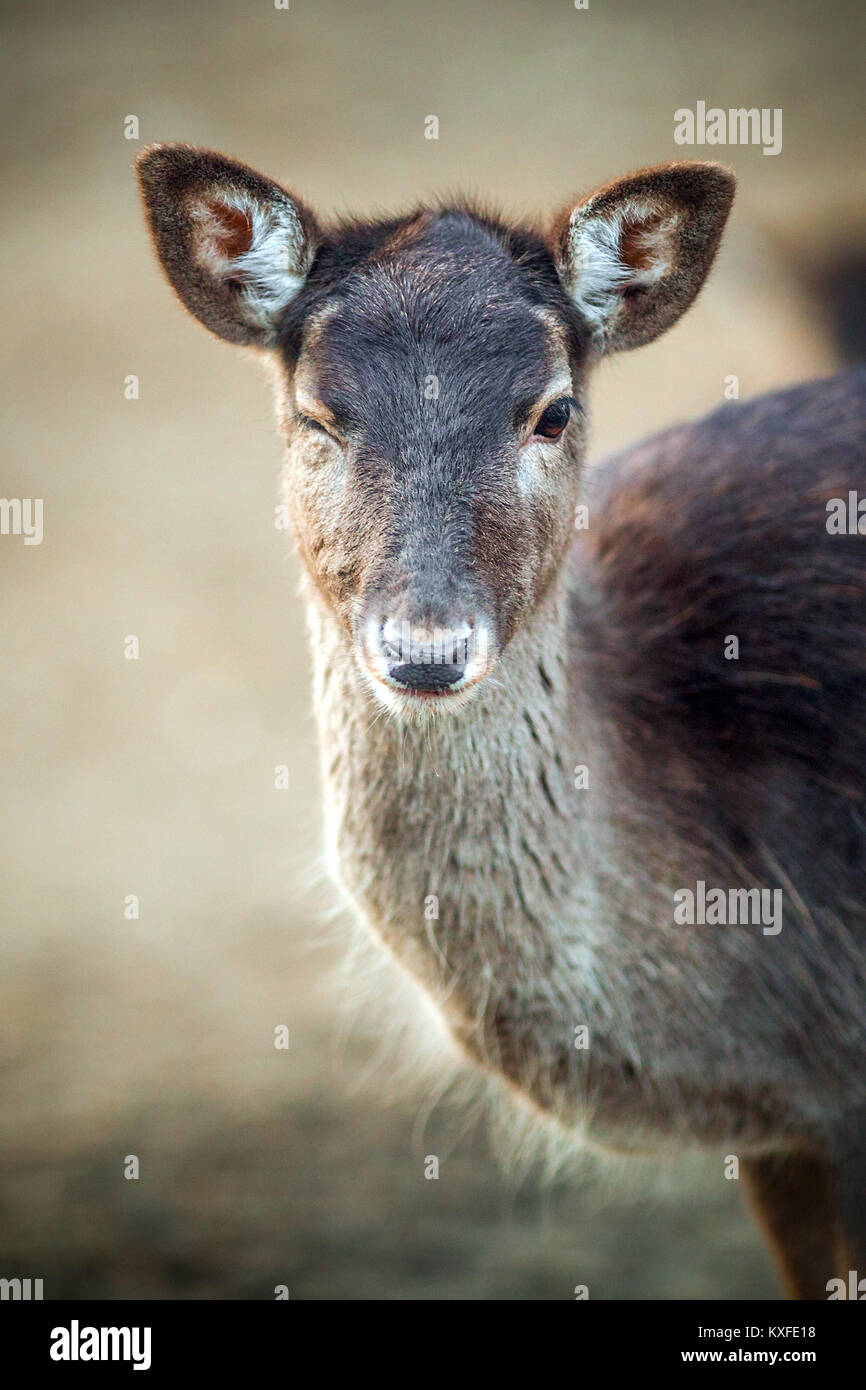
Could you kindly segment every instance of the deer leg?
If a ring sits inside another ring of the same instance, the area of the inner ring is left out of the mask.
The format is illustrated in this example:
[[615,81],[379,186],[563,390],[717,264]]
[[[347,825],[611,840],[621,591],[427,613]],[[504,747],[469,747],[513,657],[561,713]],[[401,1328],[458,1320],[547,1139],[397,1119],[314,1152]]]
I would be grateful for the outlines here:
[[776,1264],[787,1296],[796,1299],[827,1299],[827,1281],[839,1274],[839,1242],[830,1165],[819,1156],[803,1152],[768,1154],[742,1160],[746,1190]]
[[848,1282],[849,1272],[856,1271],[856,1282],[866,1279],[866,1108],[857,1107],[846,1119],[844,1132],[836,1135],[833,1145],[833,1181],[840,1228],[839,1252],[840,1274]]

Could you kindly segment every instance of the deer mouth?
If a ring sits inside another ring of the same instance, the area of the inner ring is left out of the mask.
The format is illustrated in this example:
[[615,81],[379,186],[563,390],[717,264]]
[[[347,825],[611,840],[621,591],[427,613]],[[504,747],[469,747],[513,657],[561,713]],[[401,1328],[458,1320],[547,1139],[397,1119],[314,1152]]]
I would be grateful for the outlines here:
[[443,689],[408,688],[387,678],[383,678],[366,663],[361,663],[361,668],[377,699],[393,713],[413,717],[442,714],[454,714],[466,706],[474,696],[484,680],[484,676]]

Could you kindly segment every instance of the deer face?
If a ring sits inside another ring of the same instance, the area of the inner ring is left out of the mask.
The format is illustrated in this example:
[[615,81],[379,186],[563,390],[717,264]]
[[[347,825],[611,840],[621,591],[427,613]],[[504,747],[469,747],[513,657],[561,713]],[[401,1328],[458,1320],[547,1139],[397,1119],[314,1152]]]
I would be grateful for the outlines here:
[[287,383],[284,429],[288,443],[287,493],[304,562],[318,588],[352,637],[358,663],[381,698],[398,709],[421,704],[455,708],[484,677],[546,589],[559,566],[572,528],[582,428],[566,299],[548,257],[533,276],[517,265],[511,252],[467,214],[425,215],[385,236],[374,258],[333,283],[302,322],[297,349],[282,359]]
[[142,155],[138,169],[157,250],[171,282],[188,308],[219,336],[271,351],[281,380],[280,417],[287,449],[286,496],[306,574],[351,641],[359,668],[382,701],[399,711],[459,709],[493,668],[517,630],[528,622],[559,571],[571,536],[583,448],[586,371],[604,352],[648,342],[676,319],[698,291],[715,251],[732,197],[731,175],[713,165],[675,165],[631,177],[567,209],[547,236],[508,227],[466,208],[426,209],[403,219],[323,229],[297,197],[233,161],[182,146],[156,146]]

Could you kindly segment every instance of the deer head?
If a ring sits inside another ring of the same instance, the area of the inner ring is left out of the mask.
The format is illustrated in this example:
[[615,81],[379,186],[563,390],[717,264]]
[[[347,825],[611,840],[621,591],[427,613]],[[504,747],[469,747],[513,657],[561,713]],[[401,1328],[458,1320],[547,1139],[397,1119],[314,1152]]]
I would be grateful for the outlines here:
[[716,164],[682,163],[638,172],[567,206],[547,233],[507,225],[466,205],[425,207],[395,219],[324,226],[297,196],[236,161],[186,145],[158,145],[143,152],[137,168],[156,250],[170,283],[191,313],[220,338],[269,351],[280,375],[280,419],[287,450],[287,497],[302,563],[311,582],[347,637],[359,668],[381,700],[400,713],[458,710],[490,673],[515,633],[530,620],[562,567],[571,534],[586,432],[585,397],[588,371],[602,355],[648,343],[676,321],[694,299],[711,265],[733,199],[734,177]]

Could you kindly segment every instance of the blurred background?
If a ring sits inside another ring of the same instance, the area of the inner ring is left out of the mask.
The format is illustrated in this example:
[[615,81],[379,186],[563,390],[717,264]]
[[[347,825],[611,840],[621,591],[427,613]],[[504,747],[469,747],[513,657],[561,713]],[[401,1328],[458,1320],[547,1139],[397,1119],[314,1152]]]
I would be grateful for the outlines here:
[[[179,139],[223,150],[291,185],[323,214],[394,210],[439,191],[473,191],[520,218],[550,213],[574,194],[640,165],[686,156],[723,159],[739,176],[739,197],[716,269],[698,304],[660,344],[606,364],[595,379],[593,455],[720,402],[732,374],[743,397],[834,369],[862,353],[866,274],[862,4],[593,0],[477,0],[476,4],[335,0],[203,0],[51,4],[3,4],[3,286],[4,496],[44,498],[43,545],[0,537],[3,704],[0,995],[0,1277],[42,1277],[47,1297],[270,1298],[281,1283],[297,1298],[569,1298],[584,1283],[593,1298],[776,1297],[776,1278],[718,1158],[633,1166],[625,1183],[604,1163],[554,1173],[526,1158],[503,1164],[481,1105],[438,1081],[450,1072],[428,1013],[396,970],[347,955],[350,933],[318,871],[320,804],[303,619],[289,542],[272,524],[280,462],[268,387],[254,359],[211,338],[176,306],[153,261],[137,203],[132,160],[146,142]],[[675,109],[706,105],[783,109],[783,152],[768,157],[757,147],[685,149],[673,143]],[[393,1017],[419,1017],[418,1041],[394,1031]],[[440,1180],[424,1180],[428,1154],[440,1157]],[[290,1049],[274,1049],[276,1026],[290,1029]],[[439,140],[424,139],[426,116],[439,117]],[[124,659],[127,635],[139,637],[140,659]],[[273,786],[278,764],[289,767],[289,790]],[[139,1158],[139,1180],[123,1177],[128,1155]],[[129,375],[139,378],[139,399],[124,398]]]

